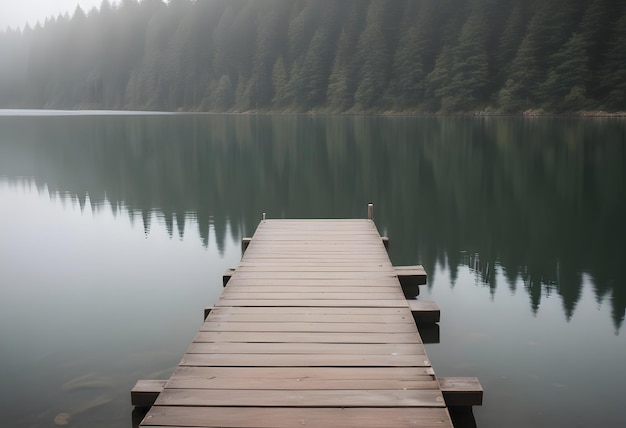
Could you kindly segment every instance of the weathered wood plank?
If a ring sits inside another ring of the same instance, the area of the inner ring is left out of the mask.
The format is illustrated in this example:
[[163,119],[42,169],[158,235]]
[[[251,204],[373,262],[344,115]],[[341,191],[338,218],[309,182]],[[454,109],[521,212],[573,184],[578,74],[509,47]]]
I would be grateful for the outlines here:
[[310,263],[306,264],[294,263],[277,263],[272,265],[267,263],[262,264],[258,263],[255,264],[250,263],[236,267],[236,271],[241,273],[250,272],[293,272],[297,273],[304,272],[355,272],[393,272],[391,266],[384,266],[368,264],[357,265],[344,263],[340,264],[330,265],[324,263],[320,263],[316,265]]
[[447,406],[465,406],[482,405],[483,399],[483,388],[479,381],[476,377],[439,377],[438,380]]
[[308,315],[369,315],[373,316],[384,315],[401,315],[410,319],[411,313],[408,306],[399,308],[379,307],[347,307],[343,306],[335,307],[274,307],[270,312],[267,308],[259,307],[225,307],[215,308],[212,313],[215,314],[243,314],[274,315],[283,315],[287,314]]
[[263,261],[251,259],[241,260],[237,268],[244,267],[248,268],[257,267],[266,267],[271,268],[288,265],[295,267],[312,267],[316,268],[325,266],[330,267],[369,267],[373,266],[385,269],[393,269],[393,266],[390,260],[378,259],[377,263],[373,264],[368,261],[351,260],[349,264],[344,260],[340,259],[320,260],[294,259],[287,263],[282,260],[267,260]]
[[333,307],[344,306],[361,307],[365,306],[372,307],[409,307],[405,299],[389,300],[334,300],[299,300],[255,299],[232,299],[222,298],[216,302],[215,307],[231,307],[235,306],[254,307],[277,307],[281,306],[292,307]]
[[377,316],[370,314],[363,315],[359,314],[348,315],[342,314],[286,314],[266,313],[257,314],[251,313],[230,314],[226,313],[217,313],[217,310],[222,308],[213,309],[211,316],[207,321],[222,322],[274,322],[278,323],[291,322],[341,323],[341,322],[358,323],[370,323],[376,321],[383,323],[402,323],[408,321],[412,321],[414,317],[401,314],[383,315]]
[[410,266],[394,266],[394,270],[399,277],[411,277],[417,279],[427,279],[427,274],[425,270],[422,265],[412,265]]
[[393,299],[402,300],[403,294],[399,291],[391,291],[387,293],[377,293],[373,292],[355,293],[325,292],[327,291],[317,292],[301,292],[296,290],[292,292],[241,292],[237,289],[229,289],[222,294],[222,299],[233,300],[245,300],[254,299],[277,300],[294,300],[298,299],[307,300],[332,300],[336,301],[351,300],[376,300]]
[[231,279],[282,279],[342,279],[378,279],[395,278],[393,272],[378,272],[374,273],[370,272],[258,272],[241,272],[237,270]]
[[303,343],[301,342],[318,343],[420,343],[421,340],[418,333],[338,333],[334,332],[330,333],[294,332],[268,332],[264,333],[256,332],[198,332],[194,338],[194,342],[248,342],[252,343],[259,342],[279,343],[284,342]]
[[232,406],[287,407],[291,406],[304,407],[445,407],[445,402],[441,393],[438,389],[416,390],[265,390],[261,393],[255,390],[170,389],[166,387],[155,402],[155,406]]
[[413,407],[383,408],[327,408],[239,407],[164,407],[156,406],[141,424],[144,426],[176,428],[189,427],[260,428],[291,428],[301,426],[312,428],[416,428],[453,428],[446,408],[417,408]]
[[385,293],[386,296],[391,294],[396,298],[402,295],[395,285],[365,287],[353,286],[340,287],[342,286],[325,286],[321,285],[313,286],[306,285],[302,286],[296,286],[256,285],[243,285],[233,283],[233,285],[221,295],[236,293],[324,293],[349,293],[356,294]]
[[253,286],[283,286],[287,287],[304,286],[319,286],[326,287],[334,285],[339,286],[363,287],[362,288],[386,286],[397,287],[398,285],[397,280],[393,278],[369,279],[323,279],[319,278],[315,279],[290,278],[274,279],[268,278],[260,279],[231,278],[229,282],[229,287],[234,285]]
[[436,323],[440,321],[440,310],[438,306],[434,301],[422,300],[418,300],[408,299],[407,301],[416,323],[420,324],[423,323]]
[[153,405],[156,399],[167,383],[167,380],[139,380],[131,390],[131,405],[138,407],[149,407]]
[[171,378],[198,378],[253,379],[259,378],[268,379],[292,379],[301,380],[305,379],[326,380],[389,380],[408,381],[412,379],[419,379],[425,376],[434,376],[434,370],[430,367],[206,367],[178,366]]
[[188,347],[187,353],[193,353],[216,354],[220,353],[235,354],[332,354],[359,355],[364,354],[375,355],[425,355],[423,344],[357,344],[335,343],[322,344],[318,343],[244,343],[222,342],[217,343],[195,342]]
[[307,333],[312,332],[331,333],[335,332],[339,333],[343,332],[348,333],[407,333],[418,332],[414,323],[407,320],[406,322],[394,324],[388,323],[351,323],[347,322],[339,323],[318,323],[312,322],[308,323],[296,322],[287,323],[263,322],[240,322],[236,323],[228,322],[215,322],[207,321],[201,326],[200,331],[257,332],[303,332]]
[[430,362],[425,355],[342,355],[320,354],[254,354],[253,358],[248,354],[185,354],[178,365],[185,366],[210,366],[217,367],[221,366],[232,367],[279,367],[283,366],[292,367],[365,367],[369,366],[406,367],[420,367],[431,366]]
[[319,262],[319,261],[330,260],[347,263],[354,261],[372,263],[372,264],[380,262],[381,256],[380,252],[368,253],[353,252],[349,254],[345,253],[335,254],[331,255],[323,251],[313,252],[303,252],[297,253],[293,250],[289,251],[284,250],[280,251],[256,251],[252,254],[245,253],[243,261],[279,260],[286,262],[300,262],[304,260]]
[[353,390],[394,390],[398,389],[409,390],[439,389],[439,382],[431,375],[414,376],[410,379],[403,380],[395,379],[313,379],[308,377],[284,378],[277,379],[264,377],[242,378],[187,376],[179,376],[173,375],[169,381],[163,380],[139,380],[131,392],[131,405],[138,407],[148,407],[153,406],[160,393],[164,390],[166,384],[169,389],[226,389],[239,390],[243,389],[254,390]]
[[[407,390],[439,389],[439,384],[428,375],[423,378],[415,378],[407,380],[379,379],[375,380],[365,379],[355,379],[351,380],[339,379],[317,379],[305,378],[283,379],[270,379],[257,377],[248,379],[238,378],[233,379],[227,378],[173,378],[168,381],[168,388],[175,389],[212,389],[257,390],[261,393],[266,390],[394,390],[398,389]],[[146,406],[153,405],[157,396],[154,396],[151,403]]]

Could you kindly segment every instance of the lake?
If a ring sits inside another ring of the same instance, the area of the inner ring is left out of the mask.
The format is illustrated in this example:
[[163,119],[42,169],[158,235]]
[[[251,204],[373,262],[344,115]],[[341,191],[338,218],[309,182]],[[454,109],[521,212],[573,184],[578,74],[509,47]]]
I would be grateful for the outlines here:
[[390,238],[389,254],[395,265],[423,264],[430,277],[419,298],[436,300],[442,310],[437,342],[426,346],[434,368],[439,376],[478,376],[485,390],[484,405],[474,409],[477,427],[626,427],[623,393],[626,383],[625,284],[621,270],[626,253],[626,120],[620,119],[477,117],[335,117],[15,111],[0,111],[0,409],[5,427],[51,427],[68,421],[71,427],[132,427],[133,419],[129,392],[137,379],[168,378],[200,326],[203,308],[215,302],[222,291],[222,272],[239,264],[241,237],[251,236],[264,212],[268,218],[366,218],[368,202],[374,203],[378,231]]

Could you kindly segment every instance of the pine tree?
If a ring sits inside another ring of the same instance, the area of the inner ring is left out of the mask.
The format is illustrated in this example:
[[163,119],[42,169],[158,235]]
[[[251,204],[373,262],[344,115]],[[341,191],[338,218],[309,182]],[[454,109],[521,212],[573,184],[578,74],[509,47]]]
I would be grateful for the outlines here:
[[588,64],[586,43],[582,35],[578,34],[574,34],[561,50],[556,54],[554,59],[557,65],[549,71],[547,79],[541,84],[540,91],[540,99],[546,100],[546,105],[550,108],[559,111],[567,110],[572,111],[583,108],[586,101],[586,88],[590,78],[590,74],[587,64]]
[[451,72],[453,65],[453,57],[452,48],[447,45],[445,45],[436,60],[433,70],[428,74],[426,79],[425,102],[426,109],[430,111],[437,111],[441,109],[442,105],[441,97],[446,95],[446,86],[452,77]]
[[341,31],[335,52],[334,59],[327,90],[327,103],[331,110],[340,112],[348,110],[354,103],[354,94],[356,90],[357,82],[357,70],[354,58],[360,34],[365,23],[366,11],[361,0],[352,0],[346,23]]
[[496,51],[495,68],[496,81],[502,84],[505,77],[511,70],[510,64],[514,59],[524,37],[527,24],[528,24],[529,6],[530,3],[526,0],[513,0],[508,18],[502,34],[500,36],[498,46]]
[[372,1],[369,6],[366,26],[359,40],[358,53],[358,61],[360,65],[359,82],[355,95],[355,101],[361,110],[367,110],[371,108],[381,99],[385,89],[386,83],[386,70],[390,61],[389,52],[385,43],[385,37],[383,29],[385,24],[385,3],[381,1]]
[[272,100],[272,103],[275,107],[282,108],[286,106],[289,100],[287,94],[287,90],[289,82],[289,77],[284,63],[283,56],[280,56],[277,60],[273,67],[272,74],[272,83],[274,90],[274,96]]
[[420,37],[419,30],[416,25],[412,25],[405,32],[399,42],[399,46],[394,59],[393,76],[390,82],[386,97],[396,106],[401,110],[418,105],[423,99],[425,87],[425,73],[423,61],[424,49],[424,41]]
[[623,46],[626,46],[626,5],[621,10],[621,16],[615,24],[611,39],[610,47],[607,53],[604,69],[601,75],[602,87],[606,95],[606,108],[615,111],[626,111],[626,51]]
[[486,100],[487,96],[485,89],[489,81],[488,64],[488,58],[486,47],[487,33],[484,10],[475,11],[462,28],[458,43],[453,52],[453,62],[449,79],[435,94],[441,98],[442,110],[447,111],[461,111],[470,109],[476,106],[478,102]]
[[222,75],[218,83],[214,93],[214,106],[220,111],[225,111],[232,107],[234,103],[235,95],[233,85],[228,75]]

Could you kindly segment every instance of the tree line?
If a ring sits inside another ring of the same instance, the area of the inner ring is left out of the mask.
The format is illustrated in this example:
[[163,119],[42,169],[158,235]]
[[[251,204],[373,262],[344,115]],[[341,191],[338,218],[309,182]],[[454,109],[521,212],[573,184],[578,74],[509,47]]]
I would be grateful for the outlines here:
[[73,13],[51,18],[33,28],[0,32],[0,108],[65,108],[130,109],[235,112],[253,111],[274,112],[363,113],[396,112],[420,113],[493,112],[516,113],[532,110],[571,112],[587,110],[624,111],[626,102],[626,0],[186,0],[122,0],[119,4],[103,0],[100,7],[86,12],[79,7]]

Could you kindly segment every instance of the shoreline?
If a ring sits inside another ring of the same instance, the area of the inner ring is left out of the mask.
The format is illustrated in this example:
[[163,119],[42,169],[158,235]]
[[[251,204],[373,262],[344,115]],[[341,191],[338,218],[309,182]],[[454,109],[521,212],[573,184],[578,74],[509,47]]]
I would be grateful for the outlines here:
[[448,113],[435,113],[391,111],[375,112],[344,112],[338,113],[318,111],[301,112],[289,111],[256,110],[220,112],[216,111],[182,110],[183,109],[169,111],[161,110],[145,110],[134,108],[123,109],[67,108],[52,109],[40,108],[0,108],[0,116],[23,116],[40,115],[44,116],[83,115],[164,115],[173,114],[239,115],[292,116],[334,116],[355,117],[359,116],[382,117],[527,117],[586,118],[626,118],[626,111],[617,112],[595,111],[584,111],[565,113],[554,113],[541,110],[529,110],[519,113],[505,113],[490,111],[483,111]]

